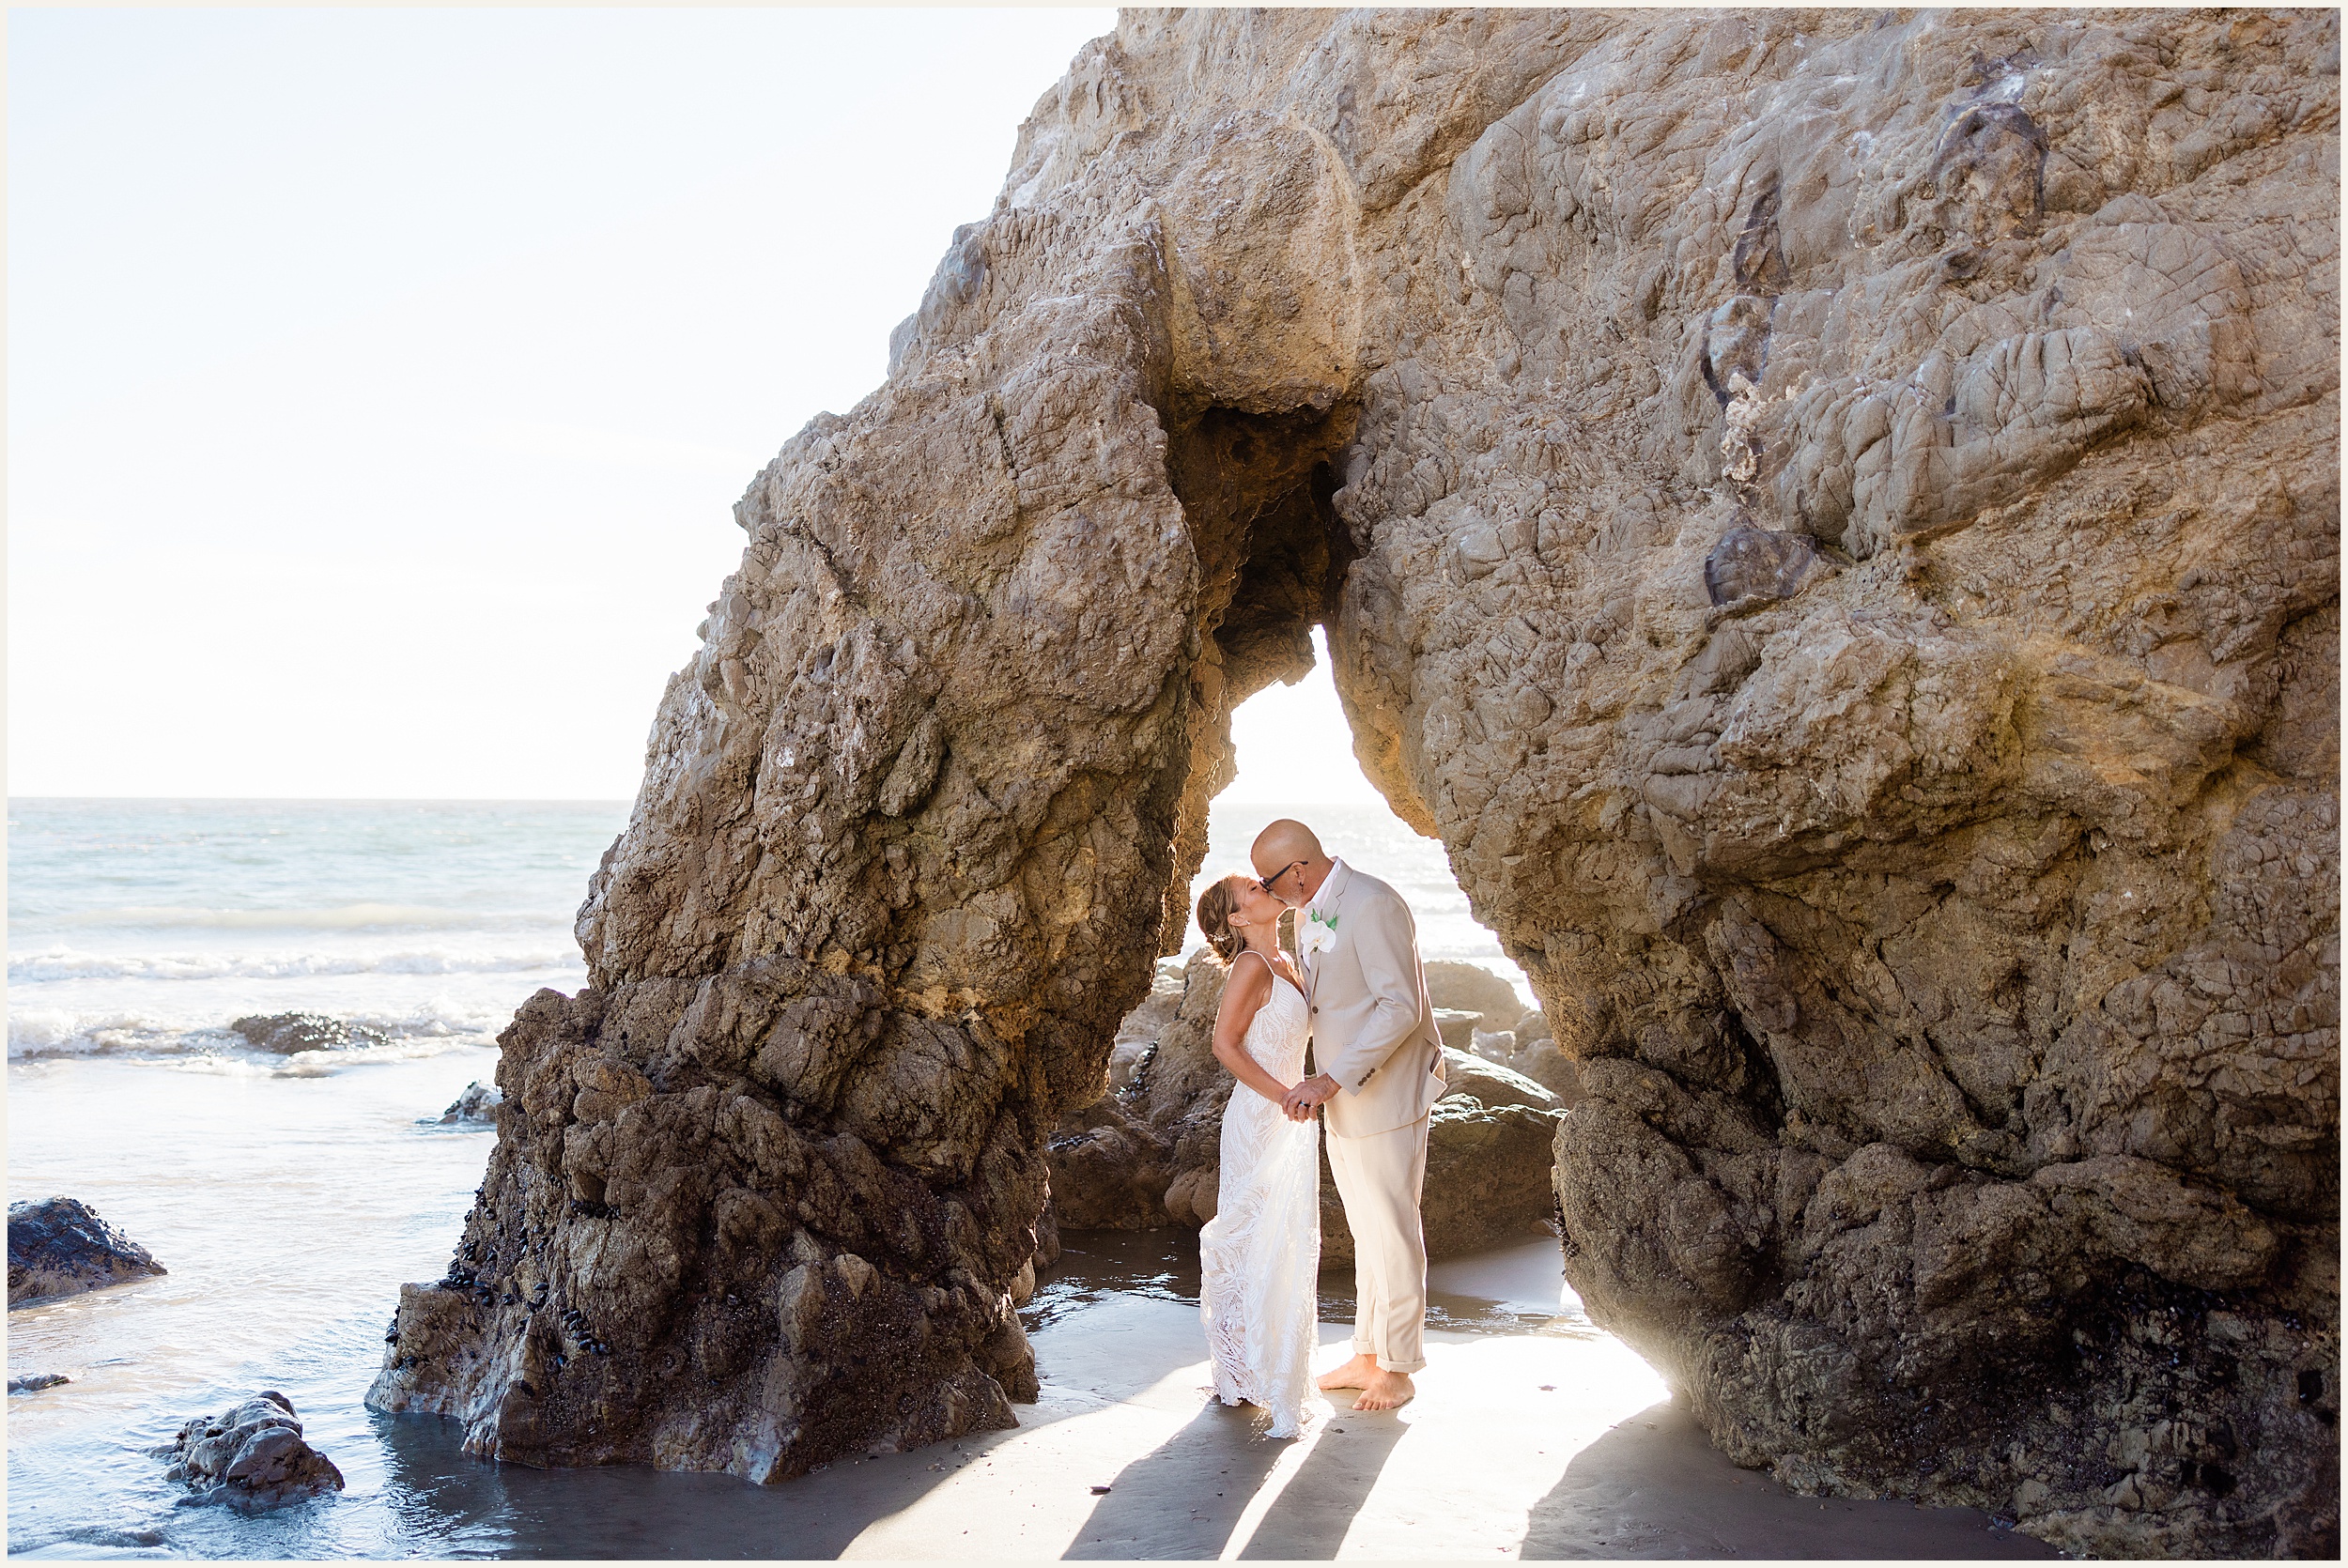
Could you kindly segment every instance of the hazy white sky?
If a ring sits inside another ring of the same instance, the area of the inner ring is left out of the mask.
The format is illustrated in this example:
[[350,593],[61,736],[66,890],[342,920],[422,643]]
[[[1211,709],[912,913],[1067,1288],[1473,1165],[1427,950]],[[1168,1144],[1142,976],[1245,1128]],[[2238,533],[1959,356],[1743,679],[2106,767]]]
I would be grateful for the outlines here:
[[[15,10],[8,23],[8,756],[10,793],[607,798],[632,795],[657,697],[743,542],[730,511],[750,476],[816,410],[847,408],[882,379],[888,330],[913,308],[954,226],[989,210],[1025,114],[1113,12],[1078,10]],[[1323,670],[1243,711],[1241,800],[1367,800]]]

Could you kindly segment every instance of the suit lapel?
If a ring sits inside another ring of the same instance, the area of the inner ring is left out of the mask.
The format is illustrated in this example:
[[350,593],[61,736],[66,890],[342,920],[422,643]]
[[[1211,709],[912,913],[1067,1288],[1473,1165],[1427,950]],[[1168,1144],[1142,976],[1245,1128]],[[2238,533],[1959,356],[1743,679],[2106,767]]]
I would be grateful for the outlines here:
[[[1343,931],[1341,914],[1343,903],[1351,884],[1352,874],[1350,866],[1340,866],[1332,875],[1336,884],[1328,889],[1330,897],[1326,906],[1326,913],[1332,924],[1332,939],[1329,946],[1314,953],[1309,960],[1307,982],[1308,1002],[1317,987],[1320,971],[1325,959],[1331,953]],[[1309,919],[1309,909],[1303,917]]]

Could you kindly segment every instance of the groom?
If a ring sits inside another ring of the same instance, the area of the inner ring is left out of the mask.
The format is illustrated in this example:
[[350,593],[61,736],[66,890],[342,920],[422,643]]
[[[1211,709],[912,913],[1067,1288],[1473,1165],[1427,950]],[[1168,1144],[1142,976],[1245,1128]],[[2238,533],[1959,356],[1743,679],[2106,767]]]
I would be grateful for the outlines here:
[[1318,1073],[1288,1092],[1283,1107],[1300,1122],[1324,1104],[1329,1161],[1356,1245],[1357,1316],[1352,1360],[1318,1379],[1322,1390],[1358,1388],[1356,1410],[1392,1409],[1413,1396],[1411,1374],[1421,1368],[1427,1265],[1419,1213],[1431,1109],[1444,1088],[1441,1043],[1424,979],[1412,914],[1395,889],[1326,855],[1313,832],[1300,822],[1282,820],[1269,824],[1254,842],[1250,858],[1264,885],[1302,915],[1297,924]]

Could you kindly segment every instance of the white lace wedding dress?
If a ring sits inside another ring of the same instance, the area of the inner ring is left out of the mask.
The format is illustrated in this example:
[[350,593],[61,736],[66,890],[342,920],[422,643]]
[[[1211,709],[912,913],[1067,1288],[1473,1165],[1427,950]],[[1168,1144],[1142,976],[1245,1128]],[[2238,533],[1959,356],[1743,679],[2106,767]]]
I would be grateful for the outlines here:
[[[1320,1253],[1318,1118],[1292,1123],[1275,1101],[1241,1084],[1231,1092],[1223,1121],[1218,1210],[1200,1234],[1201,1307],[1218,1395],[1226,1405],[1255,1404],[1270,1414],[1272,1437],[1296,1437],[1309,1415],[1325,1407],[1314,1388],[1310,1362],[1317,1345],[1317,1282]],[[1309,1029],[1309,1008],[1298,989],[1275,974],[1271,996],[1251,1022],[1244,1042],[1251,1056],[1284,1085],[1301,1079]]]

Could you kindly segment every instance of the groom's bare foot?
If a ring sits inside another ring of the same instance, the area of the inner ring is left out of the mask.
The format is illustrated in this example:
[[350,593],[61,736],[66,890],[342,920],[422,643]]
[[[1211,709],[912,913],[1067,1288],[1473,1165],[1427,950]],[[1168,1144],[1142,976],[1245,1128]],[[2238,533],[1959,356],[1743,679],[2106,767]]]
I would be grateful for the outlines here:
[[1354,1402],[1353,1408],[1358,1411],[1377,1411],[1396,1408],[1411,1400],[1414,1395],[1414,1386],[1408,1375],[1378,1369],[1367,1382],[1358,1385],[1361,1391]]
[[1367,1354],[1357,1354],[1345,1363],[1317,1379],[1318,1387],[1325,1391],[1345,1389],[1367,1389],[1376,1377],[1387,1376],[1378,1365],[1374,1357]]

